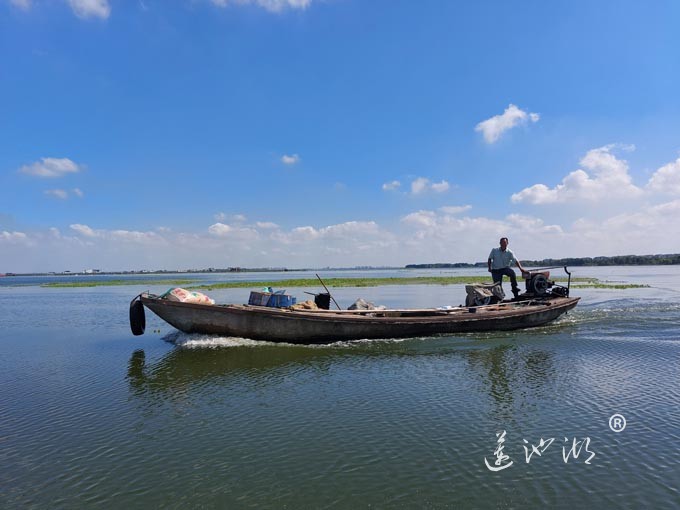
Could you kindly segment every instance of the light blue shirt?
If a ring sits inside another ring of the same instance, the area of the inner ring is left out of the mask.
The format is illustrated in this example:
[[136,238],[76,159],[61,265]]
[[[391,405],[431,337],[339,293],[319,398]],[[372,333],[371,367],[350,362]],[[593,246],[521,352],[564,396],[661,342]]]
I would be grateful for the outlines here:
[[511,267],[512,264],[516,262],[516,259],[513,252],[508,248],[504,251],[499,247],[497,248],[493,248],[490,253],[489,258],[491,261],[491,269],[494,270],[502,269],[507,267]]

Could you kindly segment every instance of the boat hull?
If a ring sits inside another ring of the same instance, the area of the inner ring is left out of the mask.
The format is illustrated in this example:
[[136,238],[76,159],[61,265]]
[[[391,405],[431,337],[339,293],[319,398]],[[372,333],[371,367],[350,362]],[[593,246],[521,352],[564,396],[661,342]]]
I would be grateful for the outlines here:
[[540,326],[553,320],[576,306],[580,298],[559,297],[523,302],[447,310],[393,310],[353,313],[345,311],[300,311],[243,305],[207,305],[183,303],[143,295],[139,298],[145,306],[161,318],[179,330],[188,333],[199,333],[250,338],[251,339],[304,344],[366,339],[403,338],[457,333],[520,329]]

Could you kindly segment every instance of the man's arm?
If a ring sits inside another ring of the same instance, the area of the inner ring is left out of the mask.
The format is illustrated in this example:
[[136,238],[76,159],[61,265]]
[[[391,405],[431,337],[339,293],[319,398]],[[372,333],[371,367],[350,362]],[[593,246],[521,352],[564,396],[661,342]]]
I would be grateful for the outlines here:
[[522,266],[519,260],[517,259],[515,260],[516,264],[516,265],[521,272],[523,277],[525,276],[525,273],[528,273]]

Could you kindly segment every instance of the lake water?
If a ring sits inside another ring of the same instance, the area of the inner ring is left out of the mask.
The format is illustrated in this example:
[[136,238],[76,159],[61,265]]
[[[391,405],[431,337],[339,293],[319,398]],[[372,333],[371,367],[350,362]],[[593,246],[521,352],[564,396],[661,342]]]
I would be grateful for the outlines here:
[[[40,283],[61,277],[0,278],[0,508],[679,508],[680,500],[680,266],[573,268],[574,276],[594,276],[607,281],[649,284],[650,289],[572,289],[583,298],[576,309],[549,326],[523,331],[349,343],[305,347],[178,333],[147,310],[147,334],[136,338],[128,331],[128,303],[140,291],[164,292],[168,286],[138,285],[66,289],[38,287]],[[395,308],[457,305],[465,299],[462,285],[338,288],[333,294],[344,308],[359,297]],[[200,275],[205,280],[299,278],[301,273]],[[220,302],[246,302],[248,288],[208,292]],[[398,270],[326,274],[322,276],[415,274]],[[615,413],[626,419],[624,431],[614,433],[608,423]],[[477,270],[418,271],[435,275],[485,274]],[[301,300],[321,288],[288,289]],[[504,430],[503,459],[497,467],[498,434]]]

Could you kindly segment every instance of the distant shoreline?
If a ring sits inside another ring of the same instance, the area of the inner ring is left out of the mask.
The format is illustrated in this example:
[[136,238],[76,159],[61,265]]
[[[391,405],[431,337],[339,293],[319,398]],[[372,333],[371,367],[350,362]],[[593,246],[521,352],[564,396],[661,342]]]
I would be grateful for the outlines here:
[[[283,267],[255,268],[244,268],[240,267],[174,270],[146,270],[114,271],[86,270],[79,272],[66,271],[62,272],[8,273],[0,273],[0,277],[25,276],[82,276],[115,275],[193,274],[212,273],[274,272],[347,271],[368,270],[372,271],[410,269],[450,269],[473,268],[487,268],[487,262],[466,263],[457,262],[455,263],[436,263],[408,264],[404,266],[371,266],[308,268],[296,268],[292,269]],[[654,255],[628,255],[605,257],[587,257],[532,260],[521,260],[522,265],[529,267],[560,266],[582,267],[595,266],[637,266],[660,265],[680,265],[680,254],[656,254]]]

